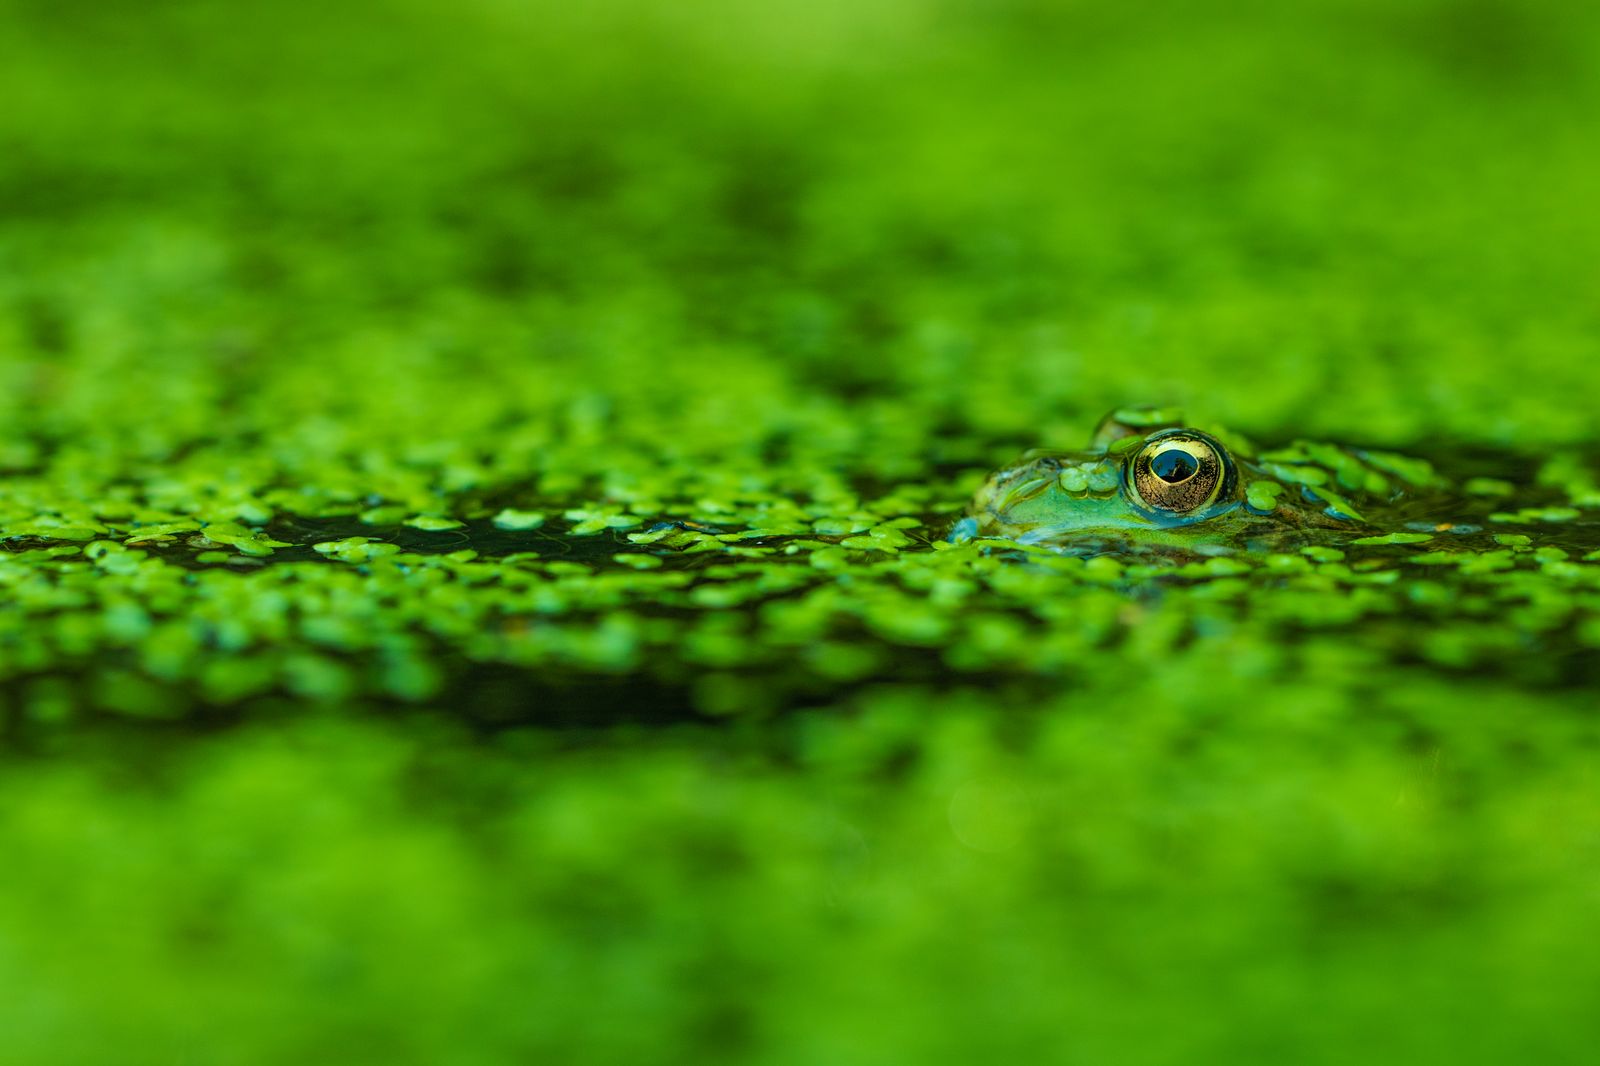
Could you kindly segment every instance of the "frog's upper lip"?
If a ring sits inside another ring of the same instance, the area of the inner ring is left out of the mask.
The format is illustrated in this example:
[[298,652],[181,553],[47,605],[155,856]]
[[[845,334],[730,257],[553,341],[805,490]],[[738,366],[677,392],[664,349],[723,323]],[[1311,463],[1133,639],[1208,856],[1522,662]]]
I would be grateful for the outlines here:
[[991,509],[1004,510],[1028,498],[1047,487],[1056,479],[1052,476],[1029,475],[1025,473],[1004,485],[1003,495],[997,497],[990,505]]

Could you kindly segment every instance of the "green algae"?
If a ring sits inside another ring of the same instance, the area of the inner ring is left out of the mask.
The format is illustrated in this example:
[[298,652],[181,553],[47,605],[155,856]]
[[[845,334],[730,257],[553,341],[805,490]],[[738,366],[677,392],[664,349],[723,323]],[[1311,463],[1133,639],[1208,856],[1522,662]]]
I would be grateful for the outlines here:
[[[1292,6],[951,3],[600,4],[76,5],[0,2],[0,849],[0,1045],[17,1062],[1120,1062],[1582,1062],[1595,1044],[1596,663],[1600,661],[1600,453],[1596,453],[1592,211],[1600,29],[1581,5],[1337,0]],[[1023,544],[943,540],[988,472],[1027,447],[1073,447],[1105,409],[1159,422],[1179,404],[1243,430],[1224,443],[1274,464],[1248,502],[1261,512],[1303,490],[1340,508],[1371,493],[1459,484],[1462,497],[1350,541],[1219,557],[1065,556]]]

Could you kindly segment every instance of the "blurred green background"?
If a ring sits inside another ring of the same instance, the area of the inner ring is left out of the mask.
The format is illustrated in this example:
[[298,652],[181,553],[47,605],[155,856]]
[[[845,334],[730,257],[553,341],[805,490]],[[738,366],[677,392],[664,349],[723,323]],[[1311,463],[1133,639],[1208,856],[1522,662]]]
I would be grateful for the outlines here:
[[[1538,650],[1511,637],[1484,677],[1392,661],[1336,632],[1293,652],[1271,647],[1271,626],[1221,634],[1199,598],[1180,609],[1108,592],[1072,602],[1139,631],[1117,645],[1086,639],[1070,667],[1025,690],[875,674],[835,646],[818,662],[851,687],[803,690],[787,714],[708,717],[792,684],[766,659],[684,696],[644,681],[581,697],[611,709],[576,731],[535,670],[497,674],[498,692],[536,692],[530,721],[484,733],[458,724],[476,689],[449,685],[485,623],[468,576],[382,587],[393,628],[363,674],[323,648],[358,649],[371,585],[304,561],[213,579],[143,560],[73,572],[72,551],[119,520],[258,525],[273,516],[459,516],[502,505],[707,518],[767,498],[849,511],[902,485],[925,487],[905,510],[947,514],[988,467],[1024,446],[1075,446],[1113,404],[1180,401],[1252,434],[1535,454],[1594,442],[1600,245],[1600,8],[1558,0],[1318,0],[1304,3],[981,0],[224,3],[0,0],[0,515],[8,535],[70,544],[14,583],[0,632],[7,745],[0,771],[0,1058],[21,1063],[492,1062],[1063,1063],[1586,1061],[1599,1037],[1600,834],[1593,688],[1536,676]],[[628,674],[640,609],[617,626],[562,629],[584,668]],[[738,637],[698,623],[690,663],[738,666]],[[917,653],[961,655],[936,594]],[[890,580],[840,584],[904,618]],[[349,622],[336,640],[299,623],[320,610]]]

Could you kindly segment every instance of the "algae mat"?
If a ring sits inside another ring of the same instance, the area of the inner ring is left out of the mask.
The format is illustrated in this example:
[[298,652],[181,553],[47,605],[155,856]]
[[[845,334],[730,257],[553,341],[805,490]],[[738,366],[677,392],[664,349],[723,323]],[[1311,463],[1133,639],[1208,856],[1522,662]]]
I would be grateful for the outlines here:
[[[602,4],[53,4],[0,0],[0,856],[0,1059],[29,1063],[484,1062],[1061,1063],[1585,1061],[1597,1033],[1600,820],[1595,781],[1600,640],[1600,335],[1596,16],[1557,2],[1110,5],[997,2]],[[944,537],[984,478],[1028,447],[1076,448],[1105,409],[1171,402],[1265,443],[1304,439],[1416,456],[1462,489],[1460,526],[1202,557],[1076,556]]]

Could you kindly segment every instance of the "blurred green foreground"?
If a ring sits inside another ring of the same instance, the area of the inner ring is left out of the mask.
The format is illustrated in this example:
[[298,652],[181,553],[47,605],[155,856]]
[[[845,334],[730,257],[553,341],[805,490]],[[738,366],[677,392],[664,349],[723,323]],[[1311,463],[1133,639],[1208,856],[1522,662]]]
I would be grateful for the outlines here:
[[[1523,544],[1438,568],[1396,553],[1131,580],[1112,560],[1044,566],[927,549],[987,470],[1031,445],[1075,446],[1114,404],[1176,401],[1269,441],[1297,434],[1419,451],[1469,474],[1481,459],[1594,488],[1600,240],[1600,9],[1550,0],[1099,3],[1009,0],[222,3],[0,0],[0,944],[0,1060],[9,1063],[1418,1063],[1589,1062],[1600,1038],[1599,560]],[[658,518],[798,538],[791,556],[760,538],[647,540]]]

